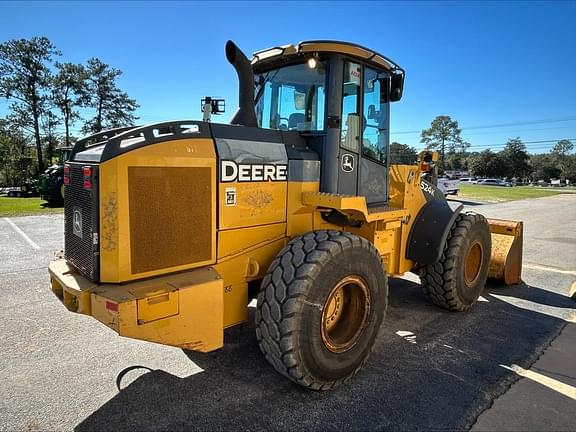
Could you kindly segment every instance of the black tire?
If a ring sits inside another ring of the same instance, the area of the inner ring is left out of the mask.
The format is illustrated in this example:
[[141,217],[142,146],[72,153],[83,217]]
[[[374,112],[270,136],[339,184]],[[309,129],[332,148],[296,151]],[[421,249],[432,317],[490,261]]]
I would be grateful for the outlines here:
[[355,375],[367,360],[384,317],[387,305],[388,286],[382,260],[376,249],[368,240],[348,233],[336,231],[315,231],[293,239],[275,258],[262,282],[255,319],[257,337],[261,351],[276,370],[297,384],[316,390],[332,389]]
[[421,272],[421,278],[424,291],[434,304],[451,311],[463,311],[469,309],[477,300],[485,286],[488,273],[491,250],[491,239],[489,226],[483,215],[472,213],[461,213],[457,218],[452,227],[448,237],[440,260],[436,264],[424,266]]
[[54,183],[52,187],[50,192],[50,196],[48,200],[49,204],[55,206],[62,206],[64,205],[63,186],[64,185],[62,177],[59,177]]

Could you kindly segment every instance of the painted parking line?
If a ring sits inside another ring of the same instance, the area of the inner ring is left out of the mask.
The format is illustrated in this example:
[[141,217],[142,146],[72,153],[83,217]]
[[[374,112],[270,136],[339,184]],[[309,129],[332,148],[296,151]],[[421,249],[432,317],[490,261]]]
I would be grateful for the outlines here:
[[513,364],[509,366],[505,365],[499,365],[502,367],[512,371],[522,377],[527,378],[576,401],[576,387],[567,384],[534,371],[524,369],[517,365]]
[[41,249],[30,237],[14,223],[11,219],[7,218],[4,218],[13,229],[13,230],[21,236],[31,247],[37,250]]
[[572,275],[576,276],[576,270],[569,270],[555,267],[536,264],[527,263],[523,263],[523,268],[525,268],[544,271],[557,273],[564,274]]

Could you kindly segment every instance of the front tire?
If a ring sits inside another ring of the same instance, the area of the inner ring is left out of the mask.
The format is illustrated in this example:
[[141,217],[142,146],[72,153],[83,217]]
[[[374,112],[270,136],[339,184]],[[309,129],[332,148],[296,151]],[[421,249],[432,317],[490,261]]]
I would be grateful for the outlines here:
[[476,302],[486,283],[488,273],[491,250],[491,239],[489,226],[484,216],[472,212],[459,214],[452,227],[440,259],[437,263],[423,267],[421,276],[424,291],[433,303],[445,309],[453,311],[463,311],[468,309]]
[[356,374],[367,360],[384,317],[387,304],[388,286],[382,260],[374,246],[367,240],[348,233],[336,231],[314,231],[294,239],[280,252],[271,265],[262,283],[255,317],[257,337],[261,351],[276,370],[296,383],[317,390],[327,390],[336,387]]

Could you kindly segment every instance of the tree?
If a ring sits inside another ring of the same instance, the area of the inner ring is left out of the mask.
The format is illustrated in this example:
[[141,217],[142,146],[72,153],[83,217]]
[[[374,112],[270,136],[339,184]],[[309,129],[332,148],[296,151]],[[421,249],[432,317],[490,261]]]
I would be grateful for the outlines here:
[[574,147],[573,143],[569,139],[564,139],[557,142],[553,148],[551,153],[557,158],[558,163],[563,175],[566,170],[568,158],[568,155],[573,151]]
[[553,156],[548,154],[540,154],[538,155],[532,155],[530,159],[530,163],[532,171],[531,176],[532,180],[535,181],[543,180],[548,181],[551,179],[560,177],[561,171],[558,167],[556,162]]
[[34,37],[30,40],[22,39],[12,39],[0,45],[0,97],[16,100],[10,107],[14,116],[21,123],[32,129],[36,145],[39,171],[43,170],[42,146],[40,128],[40,117],[46,109],[47,92],[51,83],[51,73],[48,65],[51,63],[53,56],[61,55],[47,37]]
[[60,118],[59,118],[51,111],[46,111],[42,117],[41,122],[41,129],[43,141],[45,145],[47,160],[47,165],[50,166],[52,162],[52,159],[54,154],[54,150],[57,146],[59,142],[59,137],[57,132],[56,127],[61,124]]
[[87,75],[87,87],[88,99],[87,106],[94,108],[96,112],[95,116],[86,122],[81,131],[87,133],[97,133],[104,129],[133,125],[137,118],[132,114],[139,106],[134,99],[130,99],[127,93],[120,90],[117,85],[116,80],[122,73],[120,70],[111,68],[100,60],[96,58],[91,58],[86,69]]
[[22,172],[22,168],[26,165],[25,161],[29,159],[26,156],[26,139],[19,129],[12,128],[9,121],[5,119],[0,119],[0,161],[2,161],[2,170],[0,174],[0,184],[13,186],[20,184],[27,178],[27,172]]
[[54,104],[61,112],[65,130],[65,145],[70,147],[70,126],[80,117],[76,107],[84,106],[88,101],[85,84],[86,76],[85,68],[82,65],[69,63],[55,63],[58,71],[53,80],[52,87],[52,99]]
[[459,150],[463,151],[471,144],[467,143],[464,143],[460,136],[461,130],[458,126],[458,122],[452,119],[448,116],[441,115],[436,117],[432,122],[430,128],[422,131],[421,136],[421,143],[425,143],[428,148],[440,148],[440,171],[444,171],[446,148],[447,146],[450,153],[454,153]]
[[527,152],[526,147],[522,142],[519,137],[513,139],[509,139],[504,149],[500,153],[501,158],[507,166],[506,176],[513,177],[526,178],[532,170],[528,162],[530,158]]
[[570,155],[566,157],[565,165],[562,171],[562,175],[565,179],[571,181],[569,182],[573,184],[576,183],[576,155]]
[[499,155],[493,152],[489,148],[471,157],[468,164],[471,175],[482,177],[502,177],[506,171],[506,167],[504,162]]
[[418,158],[418,154],[416,150],[412,147],[405,144],[401,144],[397,142],[393,142],[390,146],[390,162],[393,164],[411,164],[415,163]]

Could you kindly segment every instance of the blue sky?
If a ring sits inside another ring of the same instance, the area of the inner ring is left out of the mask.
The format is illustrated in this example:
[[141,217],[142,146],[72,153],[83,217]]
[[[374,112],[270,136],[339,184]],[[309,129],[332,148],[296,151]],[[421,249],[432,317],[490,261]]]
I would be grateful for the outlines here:
[[[436,115],[447,114],[459,121],[465,139],[471,143],[473,150],[499,149],[508,138],[520,136],[532,153],[546,152],[553,143],[532,142],[576,137],[576,2],[561,1],[495,2],[327,2],[137,2],[21,2],[0,2],[0,41],[46,35],[63,52],[62,61],[83,62],[94,56],[123,71],[119,85],[141,104],[138,113],[143,124],[172,119],[201,118],[200,99],[206,95],[224,97],[227,103],[227,113],[218,119],[225,122],[237,106],[237,84],[235,72],[225,61],[224,43],[231,38],[248,54],[263,48],[310,39],[336,39],[359,43],[383,53],[407,70],[404,98],[392,106],[392,139],[421,148],[418,131],[429,126]],[[6,112],[7,103],[0,100],[0,115]]]

